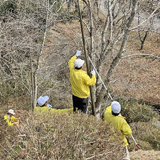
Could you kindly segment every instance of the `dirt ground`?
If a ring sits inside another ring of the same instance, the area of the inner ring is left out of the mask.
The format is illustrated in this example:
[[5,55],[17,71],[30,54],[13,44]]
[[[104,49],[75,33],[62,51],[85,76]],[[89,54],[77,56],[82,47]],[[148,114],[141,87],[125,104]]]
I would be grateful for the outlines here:
[[[140,98],[145,100],[146,102],[157,105],[160,105],[160,96],[159,92],[160,82],[159,72],[160,64],[156,59],[149,58],[145,58],[137,57],[139,58],[132,57],[131,58],[125,59],[122,60],[119,65],[119,69],[117,69],[115,75],[113,76],[114,78],[119,77],[118,81],[114,84],[113,85],[113,91],[118,85],[120,89],[120,90],[115,92],[121,92],[122,95],[130,97],[131,96],[135,96],[135,98]],[[139,41],[135,35],[135,33],[133,33],[131,37],[134,38],[134,44],[131,39],[129,39],[125,56],[137,53],[137,54],[146,53],[150,54],[154,53],[155,55],[160,56],[159,50],[159,46],[157,44],[159,40],[159,38],[155,39],[154,46],[153,48],[150,41],[151,41],[153,37],[148,37],[144,47],[144,50],[140,51],[139,48]],[[131,160],[160,160],[160,151],[155,151],[153,150],[149,151],[140,150],[136,151],[130,152],[130,156]],[[73,35],[74,35],[74,31],[72,29],[73,26],[69,25],[71,24],[63,25],[64,24],[60,25],[61,30],[64,29],[68,34]],[[58,36],[59,38],[61,34],[57,32],[54,30],[52,30],[52,37],[50,34],[50,45],[54,43],[54,35]],[[76,28],[78,24],[76,21],[74,30],[78,29]],[[51,55],[50,51],[48,50],[47,50],[46,54]],[[67,48],[67,52],[71,49]],[[67,56],[69,57],[68,53],[67,55]],[[152,94],[150,94],[151,92],[152,90]],[[66,52],[66,47],[65,50]]]
[[[149,56],[139,56],[143,54],[154,55],[160,57],[159,46],[160,39],[158,35],[150,34],[147,38],[145,42],[143,50],[139,50],[140,48],[140,41],[137,32],[132,32],[127,43],[125,52],[123,53],[123,57],[119,63],[113,74],[111,78],[110,87],[115,97],[117,96],[132,98],[142,100],[151,105],[160,106],[160,78],[159,73],[160,66],[159,59]],[[41,66],[48,66],[48,71],[49,73],[53,72],[53,67],[55,71],[55,68],[60,64],[64,64],[66,67],[66,77],[68,74],[68,69],[67,62],[71,56],[76,50],[76,46],[70,46],[72,40],[68,38],[69,36],[76,40],[75,32],[80,32],[79,23],[78,21],[73,21],[74,25],[69,23],[63,24],[59,24],[58,28],[51,28],[50,33],[46,42],[46,46],[53,46],[55,43],[64,45],[60,51],[56,52],[57,48],[45,48],[45,53],[42,58],[44,61]],[[52,62],[52,68],[49,66]],[[82,45],[78,43],[79,47]],[[43,68],[46,70],[47,67]]]
[[147,151],[140,150],[136,151],[130,152],[130,159],[133,160],[160,160],[160,151],[153,151],[155,150]]

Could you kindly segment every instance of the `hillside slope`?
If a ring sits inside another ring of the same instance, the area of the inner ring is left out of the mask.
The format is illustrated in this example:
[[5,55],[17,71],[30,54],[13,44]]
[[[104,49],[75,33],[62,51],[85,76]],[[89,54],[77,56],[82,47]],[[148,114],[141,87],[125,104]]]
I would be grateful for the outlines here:
[[[122,97],[142,100],[146,103],[156,106],[160,108],[160,78],[159,74],[160,64],[159,60],[150,55],[160,56],[159,48],[159,44],[160,40],[159,35],[153,33],[148,36],[144,45],[144,50],[139,50],[140,46],[140,42],[138,37],[137,32],[132,32],[130,36],[127,44],[126,49],[120,62],[116,68],[112,76],[110,84],[110,88],[115,98]],[[69,72],[67,64],[68,61],[71,56],[74,55],[76,50],[83,50],[81,47],[82,44],[77,44],[78,41],[75,36],[75,32],[80,32],[80,27],[78,21],[72,21],[72,23],[60,24],[56,27],[52,27],[49,32],[46,42],[46,46],[44,53],[42,57],[43,61],[44,62],[40,64],[45,68],[39,70],[44,72],[52,77],[52,74],[59,73],[59,77],[65,81],[64,86],[65,84],[66,90],[65,88],[64,95],[67,91],[71,92],[71,89],[69,79]],[[75,42],[75,44],[72,43]]]
[[130,156],[131,160],[160,160],[160,151],[153,151],[155,150],[147,151],[140,150],[136,151],[130,152]]

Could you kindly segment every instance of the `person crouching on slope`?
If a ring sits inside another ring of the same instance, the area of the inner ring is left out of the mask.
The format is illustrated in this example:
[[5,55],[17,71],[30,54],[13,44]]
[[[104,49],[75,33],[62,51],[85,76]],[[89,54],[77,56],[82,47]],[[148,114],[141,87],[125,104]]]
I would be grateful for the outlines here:
[[70,72],[70,81],[72,89],[72,93],[73,107],[73,112],[76,112],[78,110],[86,114],[87,112],[88,102],[88,98],[90,93],[89,86],[91,86],[95,85],[96,81],[95,70],[91,71],[92,76],[91,78],[87,75],[86,71],[82,70],[83,68],[84,60],[80,59],[77,59],[77,57],[81,55],[81,51],[77,51],[75,56],[71,57],[71,58],[68,62],[68,64]]
[[4,121],[5,119],[8,125],[9,126],[13,126],[14,125],[19,126],[19,122],[20,118],[16,118],[12,115],[16,115],[15,114],[13,109],[9,109],[7,113],[4,117]]
[[49,101],[49,97],[47,96],[43,96],[45,97],[40,96],[37,101],[38,106],[34,107],[34,111],[39,111],[43,113],[47,113],[48,111],[53,113],[57,112],[62,113],[73,113],[73,108],[60,109],[56,109],[51,106],[48,102]]
[[52,107],[48,102],[49,98],[48,96],[43,96],[45,97],[40,96],[37,101],[38,107],[37,105],[34,109],[34,111],[39,111],[37,110],[44,112],[48,111],[49,108],[53,108]]
[[124,159],[130,160],[129,154],[127,146],[128,144],[127,140],[125,136],[128,136],[132,134],[132,131],[130,127],[127,122],[126,123],[125,117],[121,116],[120,111],[121,113],[121,106],[119,102],[115,101],[114,100],[111,104],[111,106],[107,107],[105,111],[104,116],[105,121],[109,123],[110,122],[117,130],[121,131],[123,140],[124,142],[124,144],[123,144],[125,148],[125,157]]
[[48,96],[43,96],[45,97],[40,96],[37,101],[37,102],[40,107],[44,107],[45,106],[49,108],[53,108],[52,107],[48,102],[49,98]]

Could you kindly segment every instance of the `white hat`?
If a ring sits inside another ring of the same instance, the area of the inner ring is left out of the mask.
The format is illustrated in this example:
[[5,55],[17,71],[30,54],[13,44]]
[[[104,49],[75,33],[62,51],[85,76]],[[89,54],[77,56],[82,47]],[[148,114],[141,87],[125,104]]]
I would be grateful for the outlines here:
[[74,62],[74,67],[81,68],[84,63],[84,60],[78,59],[77,58]]
[[118,114],[118,112],[119,114],[121,110],[121,106],[119,102],[115,101],[114,100],[111,104],[111,107],[113,112]]
[[8,112],[9,113],[14,115],[15,114],[13,109],[9,109]]
[[49,98],[48,96],[43,96],[45,97],[40,96],[37,101],[37,102],[39,106],[43,106],[46,102],[47,100],[48,102]]

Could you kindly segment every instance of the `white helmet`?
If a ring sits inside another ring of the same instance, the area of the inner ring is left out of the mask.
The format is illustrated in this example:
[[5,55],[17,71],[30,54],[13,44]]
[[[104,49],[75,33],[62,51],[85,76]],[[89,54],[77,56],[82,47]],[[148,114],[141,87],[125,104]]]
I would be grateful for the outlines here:
[[43,106],[46,102],[47,100],[48,102],[49,98],[48,96],[43,96],[45,97],[40,96],[37,101],[37,102],[39,106]]
[[13,109],[9,109],[8,112],[9,113],[13,115],[15,114]]
[[74,62],[74,67],[77,68],[81,68],[83,66],[84,62],[84,60],[78,59],[77,58]]
[[111,104],[112,111],[117,114],[120,113],[121,109],[121,106],[119,102],[115,101],[114,100]]

